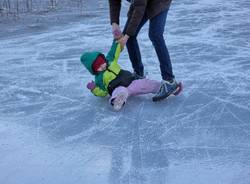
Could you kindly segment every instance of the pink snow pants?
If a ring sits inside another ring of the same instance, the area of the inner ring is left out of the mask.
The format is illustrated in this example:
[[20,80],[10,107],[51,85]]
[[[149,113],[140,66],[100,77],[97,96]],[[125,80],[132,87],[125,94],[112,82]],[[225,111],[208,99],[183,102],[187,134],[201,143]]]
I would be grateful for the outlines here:
[[159,81],[147,79],[137,79],[139,80],[135,80],[127,87],[120,86],[116,88],[115,88],[110,99],[110,101],[115,98],[121,93],[125,95],[127,99],[130,96],[134,96],[144,94],[152,93],[156,93],[159,89],[161,84]]

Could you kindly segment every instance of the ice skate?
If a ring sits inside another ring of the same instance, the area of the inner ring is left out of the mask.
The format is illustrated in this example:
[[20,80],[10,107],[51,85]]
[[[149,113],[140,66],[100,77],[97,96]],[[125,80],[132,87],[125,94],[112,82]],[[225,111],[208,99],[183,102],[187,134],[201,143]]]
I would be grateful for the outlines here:
[[125,93],[121,93],[117,95],[117,97],[112,100],[111,104],[112,104],[115,111],[117,111],[121,110],[123,106],[124,106],[126,102],[127,96]]
[[154,102],[162,100],[170,96],[170,95],[174,95],[176,96],[181,92],[183,87],[181,82],[177,83],[176,80],[174,80],[171,82],[163,80],[159,90],[157,93],[152,99]]

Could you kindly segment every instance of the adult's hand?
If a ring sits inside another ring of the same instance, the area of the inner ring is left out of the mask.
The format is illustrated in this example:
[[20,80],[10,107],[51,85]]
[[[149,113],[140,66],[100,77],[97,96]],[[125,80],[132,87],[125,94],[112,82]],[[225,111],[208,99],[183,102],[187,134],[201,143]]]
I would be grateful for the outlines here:
[[119,39],[122,37],[122,33],[118,24],[114,23],[112,23],[112,32],[114,39],[118,40]]
[[121,47],[121,50],[123,50],[129,38],[130,37],[126,34],[124,35],[116,42],[120,43]]

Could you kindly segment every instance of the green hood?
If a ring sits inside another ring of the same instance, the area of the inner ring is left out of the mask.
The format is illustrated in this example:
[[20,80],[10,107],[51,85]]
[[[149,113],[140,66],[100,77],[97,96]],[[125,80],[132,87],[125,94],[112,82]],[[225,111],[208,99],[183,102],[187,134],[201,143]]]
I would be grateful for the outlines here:
[[87,69],[90,73],[94,75],[94,70],[93,72],[92,65],[93,63],[97,57],[98,56],[102,53],[98,52],[85,52],[87,53],[83,53],[81,57],[81,62]]

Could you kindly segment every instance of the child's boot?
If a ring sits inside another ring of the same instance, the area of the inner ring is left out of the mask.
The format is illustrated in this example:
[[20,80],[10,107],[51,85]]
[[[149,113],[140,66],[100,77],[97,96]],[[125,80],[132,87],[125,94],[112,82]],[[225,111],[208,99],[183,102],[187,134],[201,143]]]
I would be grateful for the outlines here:
[[125,105],[127,98],[128,95],[125,93],[119,93],[115,98],[111,100],[111,105],[113,105],[114,110],[117,111],[118,111]]

